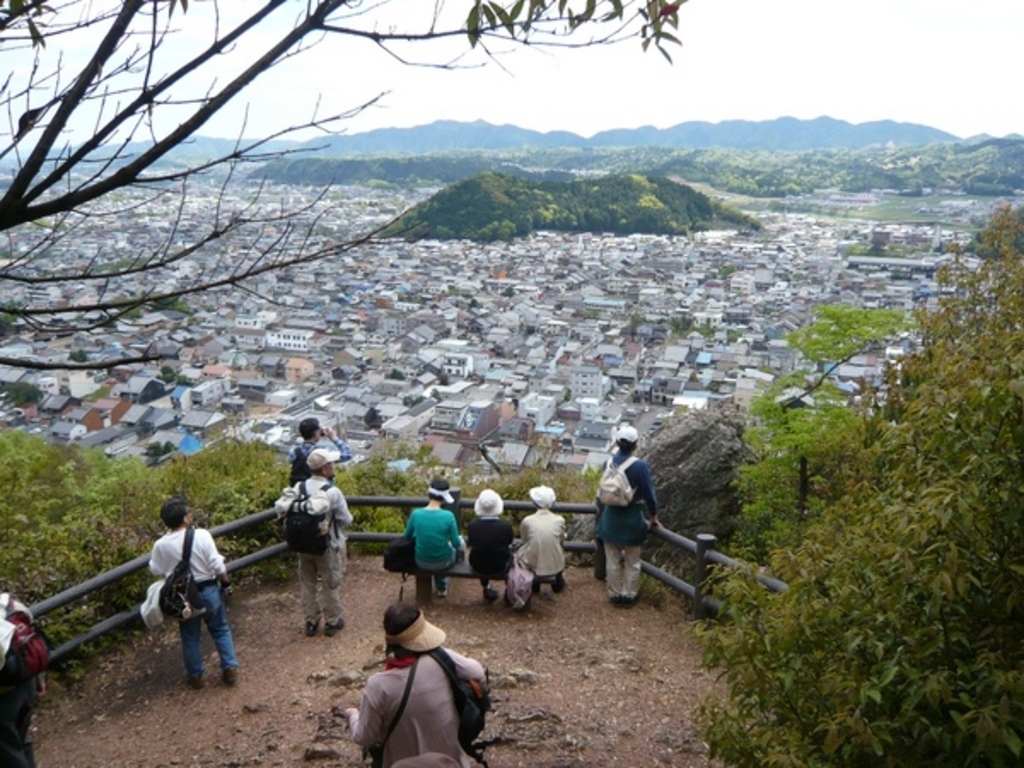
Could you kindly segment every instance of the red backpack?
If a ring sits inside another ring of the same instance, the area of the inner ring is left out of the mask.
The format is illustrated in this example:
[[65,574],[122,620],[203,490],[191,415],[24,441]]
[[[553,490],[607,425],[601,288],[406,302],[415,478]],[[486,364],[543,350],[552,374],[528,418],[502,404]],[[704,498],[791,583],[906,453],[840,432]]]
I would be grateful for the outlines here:
[[3,608],[3,621],[12,626],[13,630],[0,673],[0,686],[10,687],[19,685],[30,680],[46,670],[49,664],[51,646],[45,634],[35,622],[30,612],[10,595],[5,594],[0,599],[0,604]]

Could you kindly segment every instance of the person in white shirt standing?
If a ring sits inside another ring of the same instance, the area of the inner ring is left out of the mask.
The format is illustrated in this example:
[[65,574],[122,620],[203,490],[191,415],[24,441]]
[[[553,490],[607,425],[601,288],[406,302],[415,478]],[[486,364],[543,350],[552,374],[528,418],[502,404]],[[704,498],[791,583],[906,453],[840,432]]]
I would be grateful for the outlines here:
[[[238,665],[233,640],[221,592],[230,590],[230,582],[224,560],[217,548],[213,537],[207,529],[195,528],[189,567],[197,583],[205,610],[198,616],[178,622],[187,684],[194,689],[203,688],[204,667],[201,649],[201,623],[205,622],[219,655],[222,681],[230,686],[237,681]],[[182,557],[186,531],[192,527],[193,517],[184,498],[174,496],[162,505],[161,518],[169,531],[154,544],[149,565],[153,573],[164,578],[169,577]]]

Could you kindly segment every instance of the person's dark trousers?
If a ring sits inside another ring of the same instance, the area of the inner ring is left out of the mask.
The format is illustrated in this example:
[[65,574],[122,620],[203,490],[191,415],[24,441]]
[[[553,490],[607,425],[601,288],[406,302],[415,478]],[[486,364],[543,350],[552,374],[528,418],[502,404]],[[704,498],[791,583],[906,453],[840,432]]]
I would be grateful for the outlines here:
[[603,540],[595,539],[596,550],[594,556],[594,578],[603,582],[606,578],[607,566]]
[[[606,580],[606,567],[607,567],[604,548],[603,541],[595,536],[595,541],[596,549],[594,555],[594,579],[602,581]],[[595,502],[598,511],[595,515],[595,531],[597,531],[603,509],[599,502]]]
[[0,765],[4,768],[35,768],[32,745],[29,739],[29,725],[36,697],[36,680],[32,679],[24,683],[0,694]]

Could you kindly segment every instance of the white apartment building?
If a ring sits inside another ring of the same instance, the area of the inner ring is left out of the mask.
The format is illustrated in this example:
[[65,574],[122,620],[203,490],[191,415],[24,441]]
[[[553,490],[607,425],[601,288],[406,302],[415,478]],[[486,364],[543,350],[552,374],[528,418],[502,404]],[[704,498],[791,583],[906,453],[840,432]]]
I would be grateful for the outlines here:
[[535,392],[530,392],[521,398],[517,410],[517,417],[531,419],[537,427],[544,427],[556,417],[558,402],[556,398],[549,395],[545,395]]
[[574,366],[571,371],[570,387],[574,399],[591,398],[602,399],[610,389],[610,384],[608,378],[604,376],[600,368],[596,366]]
[[408,329],[408,320],[407,316],[400,314],[389,314],[380,318],[380,322],[378,329],[382,334],[391,337],[404,335]]
[[266,329],[266,348],[279,349],[300,352],[308,352],[311,346],[311,341],[316,334],[315,330],[288,328]]
[[463,415],[468,407],[468,403],[464,401],[450,400],[444,400],[437,405],[430,423],[432,428],[441,430],[452,431],[456,430],[459,426]]
[[472,355],[461,353],[445,353],[442,362],[442,368],[449,376],[453,376],[464,379],[470,377],[474,372],[474,359]]
[[266,333],[263,329],[237,326],[232,331],[231,335],[239,349],[250,351],[257,350],[262,350],[266,344]]

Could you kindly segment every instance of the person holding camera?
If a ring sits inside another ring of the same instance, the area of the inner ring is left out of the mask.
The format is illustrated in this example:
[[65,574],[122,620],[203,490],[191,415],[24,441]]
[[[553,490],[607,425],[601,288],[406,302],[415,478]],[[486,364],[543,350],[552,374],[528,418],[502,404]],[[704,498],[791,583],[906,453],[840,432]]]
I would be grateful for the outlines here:
[[300,482],[307,480],[313,475],[308,463],[309,456],[323,440],[330,441],[338,453],[337,463],[343,463],[350,460],[353,455],[351,448],[346,442],[338,438],[334,430],[329,427],[322,427],[318,419],[314,417],[308,417],[299,422],[299,432],[303,442],[291,448],[288,455],[288,460],[291,467],[289,485],[293,486]]

